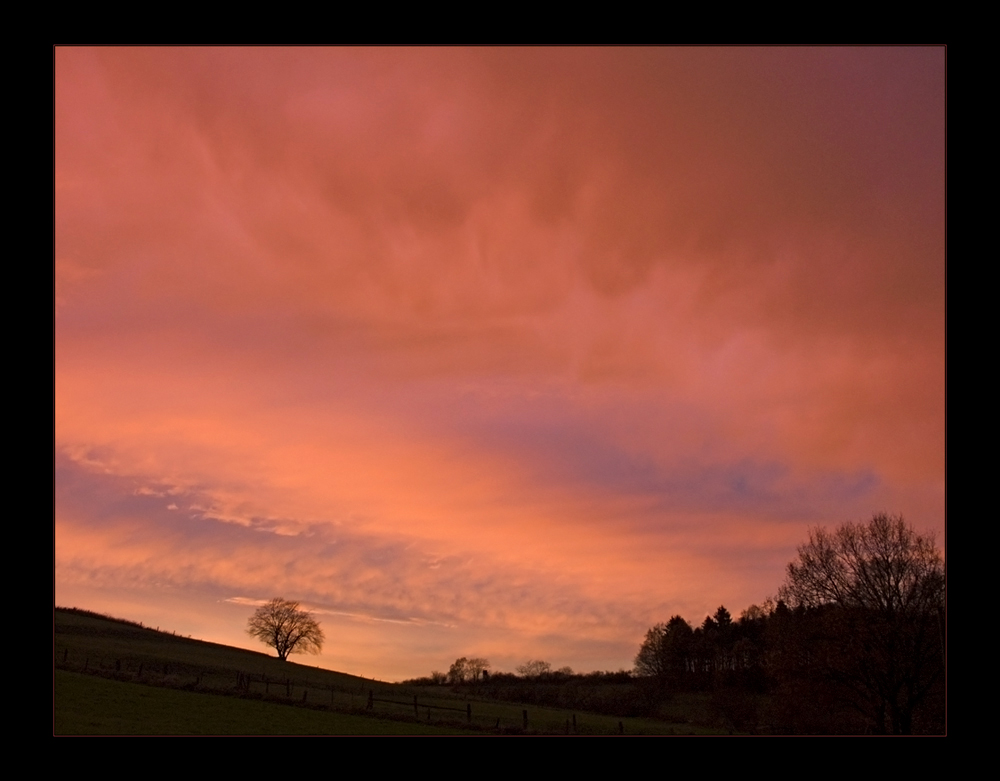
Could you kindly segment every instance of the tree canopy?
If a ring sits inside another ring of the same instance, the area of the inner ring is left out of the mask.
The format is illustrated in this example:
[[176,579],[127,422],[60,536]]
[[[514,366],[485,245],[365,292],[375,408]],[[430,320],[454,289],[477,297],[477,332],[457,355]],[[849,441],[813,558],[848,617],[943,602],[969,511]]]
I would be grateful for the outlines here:
[[944,573],[941,557],[932,538],[919,535],[905,523],[902,517],[880,513],[864,524],[846,523],[831,533],[822,528],[811,531],[808,542],[798,549],[798,561],[788,564],[786,580],[779,594],[793,606],[816,607],[830,603],[847,608],[865,608],[885,615],[923,613],[935,610],[944,603]]
[[489,660],[482,658],[471,658],[461,657],[452,664],[447,675],[447,680],[454,684],[461,684],[467,682],[478,682],[489,669],[490,665]]
[[861,715],[876,733],[909,734],[913,729],[913,718],[934,687],[939,686],[944,676],[944,612],[945,582],[943,562],[932,537],[919,535],[899,517],[878,513],[867,523],[845,523],[832,532],[816,528],[798,552],[798,560],[789,564],[786,579],[778,594],[799,610],[808,609],[810,618],[796,637],[810,636],[801,653],[786,653],[785,678],[824,682],[829,695]]
[[711,710],[733,728],[751,731],[761,725],[780,733],[939,733],[945,729],[946,619],[944,563],[931,535],[920,535],[900,517],[878,512],[867,521],[846,523],[832,529],[814,528],[788,567],[776,601],[768,598],[762,606],[750,605],[737,620],[722,606],[695,628],[678,615],[648,630],[635,661],[636,680],[651,712],[677,691],[712,691]]
[[320,653],[325,638],[321,628],[311,614],[299,608],[300,602],[274,598],[257,609],[248,621],[247,633],[276,650],[278,657],[284,661],[291,653]]
[[648,631],[645,639],[635,660],[635,672],[641,676],[651,676],[665,681],[669,675],[684,672],[693,633],[691,626],[680,615],[675,615],[665,624],[657,624]]
[[551,664],[542,660],[531,660],[516,668],[518,674],[526,678],[538,678],[551,672]]

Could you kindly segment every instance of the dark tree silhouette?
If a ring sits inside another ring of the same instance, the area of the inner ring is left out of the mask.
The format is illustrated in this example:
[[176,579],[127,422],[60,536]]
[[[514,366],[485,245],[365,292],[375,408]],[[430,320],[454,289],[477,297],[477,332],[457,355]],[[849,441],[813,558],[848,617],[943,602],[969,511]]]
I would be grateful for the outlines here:
[[538,678],[551,673],[551,664],[542,660],[532,660],[516,668],[518,674],[525,678]]
[[713,619],[716,625],[720,630],[725,631],[729,630],[732,625],[732,618],[730,613],[724,606],[720,606],[717,610],[713,617]]
[[466,657],[461,657],[452,664],[447,675],[448,680],[451,684],[455,685],[464,683],[469,676],[469,671],[468,667],[469,661]]
[[275,598],[256,610],[248,621],[247,633],[276,650],[279,658],[285,661],[290,653],[320,653],[325,638],[322,630],[310,613],[299,609],[299,602]]
[[655,678],[662,684],[682,676],[686,669],[690,643],[693,633],[691,626],[680,615],[675,615],[665,624],[658,624],[649,630],[635,660],[635,673],[640,676]]
[[790,634],[781,642],[785,650],[784,673],[801,681],[821,682],[830,701],[854,709],[876,733],[910,734],[916,712],[945,673],[943,634],[945,583],[943,563],[932,537],[919,535],[898,516],[875,514],[869,523],[847,523],[830,532],[822,528],[811,531],[808,542],[799,548],[797,560],[788,565],[786,580],[779,593],[802,616],[788,626],[808,632],[809,643],[799,643]]
[[461,657],[452,664],[447,675],[447,680],[454,685],[470,682],[474,683],[480,681],[490,668],[490,664],[488,660],[483,658],[471,658]]
[[811,531],[808,543],[800,547],[798,561],[788,564],[786,580],[779,594],[793,606],[815,607],[826,604],[869,609],[884,615],[917,614],[935,611],[943,602],[944,578],[942,562],[932,537],[923,537],[907,526],[901,516],[876,514],[868,524],[846,523],[831,533],[821,528]]
[[473,682],[479,682],[484,676],[488,678],[488,671],[490,667],[490,663],[486,658],[470,658],[467,663],[467,669]]

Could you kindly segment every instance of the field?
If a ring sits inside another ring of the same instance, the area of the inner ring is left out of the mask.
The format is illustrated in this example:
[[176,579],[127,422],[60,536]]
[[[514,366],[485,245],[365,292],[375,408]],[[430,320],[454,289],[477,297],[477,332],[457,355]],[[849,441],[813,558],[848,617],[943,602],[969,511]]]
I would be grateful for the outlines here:
[[55,693],[56,703],[54,733],[58,735],[204,735],[371,735],[462,734],[462,729],[381,719],[331,711],[288,706],[279,703],[192,692],[105,679],[97,676],[55,670]]
[[55,610],[54,733],[58,735],[83,734],[289,734],[312,735],[515,734],[686,734],[707,732],[689,725],[634,718],[624,718],[488,700],[455,693],[444,687],[407,687],[279,660],[265,654],[177,636],[139,625],[81,611]]

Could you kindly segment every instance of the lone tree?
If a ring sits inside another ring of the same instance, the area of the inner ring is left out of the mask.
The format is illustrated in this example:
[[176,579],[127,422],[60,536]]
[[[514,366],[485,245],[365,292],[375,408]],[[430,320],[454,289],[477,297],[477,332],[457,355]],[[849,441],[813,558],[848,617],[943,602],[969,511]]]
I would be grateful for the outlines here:
[[[832,532],[821,528],[810,532],[809,541],[798,549],[798,560],[788,565],[786,580],[778,595],[802,612],[814,632],[805,652],[787,660],[794,677],[825,681],[834,697],[863,717],[875,732],[911,733],[915,717],[933,691],[941,686],[945,668],[943,635],[945,587],[943,562],[932,537],[919,535],[898,516],[876,513],[868,523],[846,523]],[[927,714],[932,720],[943,716]]]
[[292,653],[320,653],[325,638],[320,626],[309,612],[299,609],[299,602],[276,598],[258,608],[248,621],[247,633],[276,650],[279,658],[284,661]]
[[826,604],[871,610],[885,617],[933,613],[943,604],[944,590],[943,564],[933,538],[918,535],[901,517],[876,513],[868,524],[844,524],[831,533],[821,528],[811,531],[808,543],[799,547],[799,561],[788,564],[786,580],[779,595],[794,606],[815,607]]

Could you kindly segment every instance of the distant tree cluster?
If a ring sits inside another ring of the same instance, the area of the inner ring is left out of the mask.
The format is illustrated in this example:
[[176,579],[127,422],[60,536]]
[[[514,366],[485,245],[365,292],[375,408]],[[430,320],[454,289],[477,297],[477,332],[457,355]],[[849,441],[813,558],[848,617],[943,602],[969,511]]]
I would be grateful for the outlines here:
[[648,630],[630,671],[578,674],[537,659],[516,667],[517,674],[490,671],[487,660],[461,657],[445,672],[409,683],[476,687],[478,696],[628,716],[657,715],[677,692],[707,692],[711,721],[737,731],[812,734],[853,733],[889,734],[942,733],[945,727],[946,621],[944,565],[933,539],[919,535],[899,517],[876,513],[868,523],[845,524],[834,530],[814,529],[789,568],[776,597],[746,608],[736,620],[723,605],[695,627],[678,614]]
[[[900,518],[877,513],[867,524],[845,524],[832,532],[816,529],[790,565],[776,601],[748,608],[735,623],[724,606],[694,629],[679,615],[649,630],[636,658],[634,671],[645,683],[648,696],[654,700],[682,690],[710,690],[719,713],[739,730],[764,723],[772,731],[807,733],[836,732],[890,734],[942,731],[944,722],[945,627],[945,581],[942,559],[931,538],[919,536]],[[758,711],[765,692],[770,706],[765,714]]]
[[545,661],[539,660],[531,660],[516,668],[518,674],[526,678],[538,678],[551,672],[551,664]]
[[759,651],[760,637],[748,615],[760,615],[763,609],[753,606],[738,623],[733,621],[730,612],[721,605],[712,616],[707,616],[700,627],[694,628],[678,614],[664,624],[658,624],[649,630],[635,661],[635,671],[638,676],[654,679],[663,689],[675,688],[680,682],[701,679],[708,680],[718,673],[746,672],[757,668],[761,661]]
[[[490,665],[489,661],[483,658],[471,658],[461,657],[452,664],[445,679],[450,683],[454,685],[479,682],[484,676],[488,676]],[[433,672],[431,676],[440,675]]]
[[554,671],[550,663],[542,660],[531,660],[516,668],[517,676],[507,673],[490,673],[490,663],[487,659],[461,657],[452,664],[447,673],[433,670],[429,677],[413,679],[407,683],[441,685],[448,684],[453,686],[478,683],[484,680],[506,680],[520,678],[534,680],[561,679],[575,675],[571,667],[566,666]]
[[645,712],[634,691],[634,677],[630,671],[577,673],[567,666],[554,670],[549,662],[533,660],[517,668],[519,673],[485,671],[478,682],[467,677],[461,682],[455,677],[436,671],[427,677],[413,679],[403,682],[409,685],[450,685],[458,687],[474,687],[477,696],[512,702],[567,708],[625,716],[641,715]]

